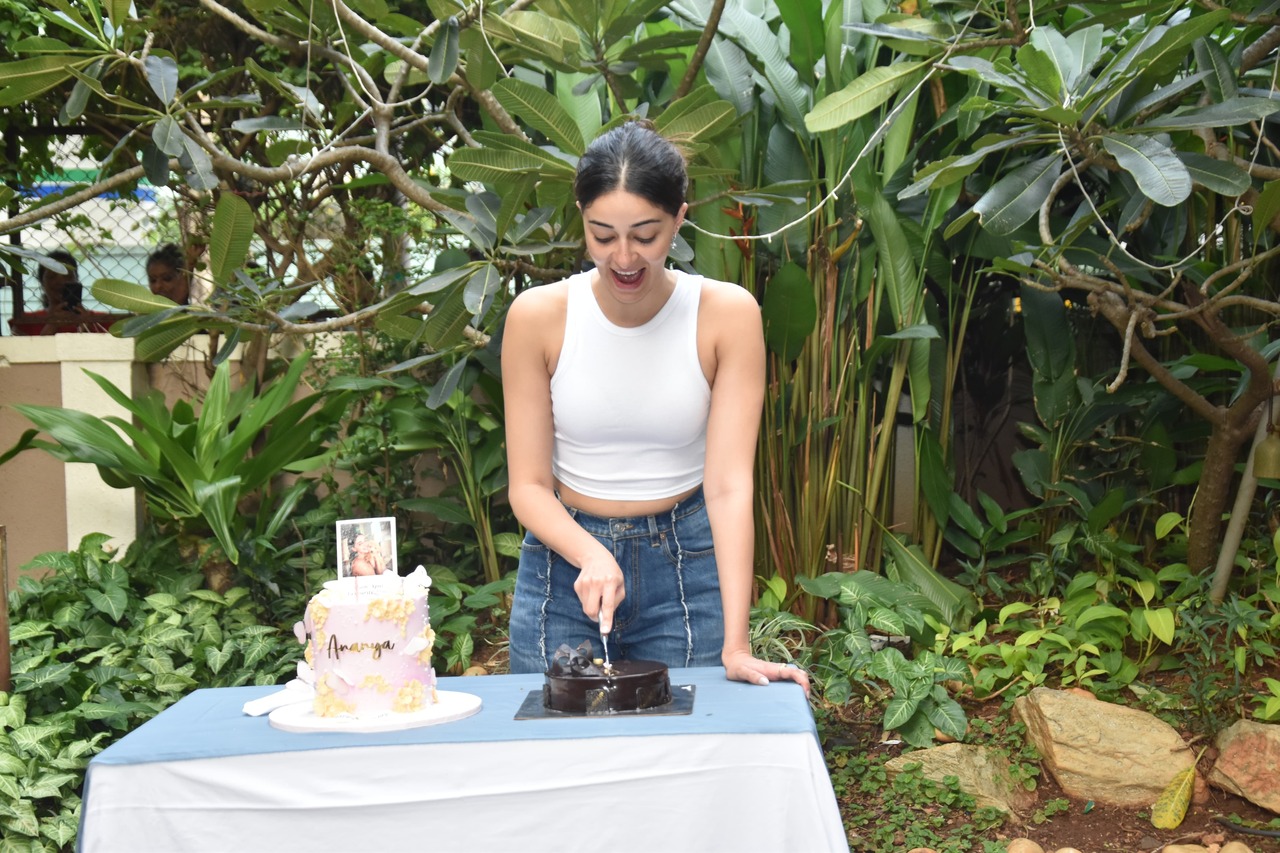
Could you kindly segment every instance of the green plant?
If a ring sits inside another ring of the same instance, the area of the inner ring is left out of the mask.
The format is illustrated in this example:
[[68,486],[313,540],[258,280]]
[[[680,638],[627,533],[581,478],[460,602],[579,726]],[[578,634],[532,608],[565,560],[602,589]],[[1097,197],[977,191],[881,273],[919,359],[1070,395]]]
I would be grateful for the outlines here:
[[1254,697],[1253,701],[1261,707],[1254,709],[1253,716],[1257,719],[1268,721],[1275,721],[1280,720],[1280,680],[1264,676],[1263,682],[1268,692]]
[[1005,814],[990,808],[978,808],[972,796],[961,791],[955,776],[938,782],[924,778],[917,763],[909,763],[891,781],[884,765],[887,756],[860,754],[844,747],[829,752],[829,769],[837,796],[854,792],[871,795],[878,807],[872,810],[855,812],[847,819],[848,829],[857,834],[860,845],[855,849],[881,853],[895,853],[919,847],[925,847],[948,853],[966,853],[979,845],[979,834],[1004,824]]
[[[1245,716],[1249,691],[1249,675],[1253,668],[1274,661],[1277,656],[1277,639],[1280,635],[1280,619],[1267,601],[1256,596],[1229,595],[1220,605],[1213,605],[1202,592],[1185,600],[1179,608],[1178,643],[1183,652],[1177,663],[1187,677],[1186,693],[1189,699],[1190,710],[1201,728],[1208,733],[1218,730],[1226,721]],[[1266,697],[1255,697],[1267,710]]]
[[143,536],[122,555],[105,550],[106,536],[87,536],[75,552],[41,554],[28,568],[47,570],[45,577],[24,576],[10,596],[13,686],[11,693],[0,692],[0,849],[68,849],[76,833],[83,773],[89,759],[116,738],[150,718],[195,687],[280,683],[294,667],[299,647],[290,633],[260,622],[251,596],[244,588],[234,588],[225,595],[201,588],[202,575],[179,559],[173,539]]
[[1070,801],[1064,798],[1055,798],[1046,801],[1039,807],[1034,812],[1031,819],[1034,824],[1042,824],[1052,819],[1054,815],[1068,813],[1070,809]]
[[[884,711],[883,726],[898,731],[905,741],[915,746],[932,745],[935,729],[956,740],[963,739],[968,724],[963,710],[949,695],[943,683],[968,681],[970,672],[961,661],[928,649],[933,637],[929,624],[937,624],[938,612],[927,598],[870,572],[829,573],[817,578],[799,578],[801,585],[814,596],[835,601],[841,619],[839,626],[822,633],[815,641],[810,666],[825,700],[839,704],[849,701],[856,685],[881,695],[883,691],[876,681],[885,683],[892,692]],[[918,638],[925,647],[911,661],[889,643],[892,638]],[[884,632],[873,640],[868,628]]]
[[[446,482],[440,496],[402,499],[397,505],[404,510],[428,512],[447,523],[467,527],[467,535],[457,537],[460,553],[473,555],[479,564],[481,576],[487,584],[496,584],[504,578],[499,556],[519,558],[519,538],[511,513],[498,514],[494,500],[506,488],[506,474],[501,387],[490,373],[483,372],[463,358],[432,389],[423,406],[399,407],[394,411],[396,442],[398,452],[437,452]],[[461,382],[466,375],[471,381]]]
[[[135,399],[99,375],[89,375],[132,419],[113,417],[100,418],[71,409],[17,404],[13,406],[39,428],[27,431],[17,445],[0,458],[0,464],[26,448],[41,448],[62,461],[95,464],[105,482],[116,488],[137,488],[154,520],[191,541],[212,534],[226,559],[235,564],[259,542],[270,540],[286,530],[292,514],[312,483],[304,478],[287,487],[278,484],[281,472],[301,472],[318,468],[347,404],[347,392],[296,394],[310,355],[294,359],[283,374],[260,391],[246,385],[232,391],[229,362],[218,365],[198,413],[190,402],[179,400],[169,409],[157,390]],[[217,584],[224,592],[231,583],[227,575]],[[51,441],[38,438],[39,430],[49,434]],[[213,560],[202,552],[207,567]]]
[[[451,569],[438,565],[427,567],[432,580],[431,620],[437,639],[433,655],[443,661],[443,666],[437,666],[441,673],[461,674],[473,663],[479,641],[496,647],[502,645],[509,617],[507,604],[514,589],[514,575],[495,582],[474,586],[459,580]],[[485,659],[491,658],[493,654],[486,654]]]

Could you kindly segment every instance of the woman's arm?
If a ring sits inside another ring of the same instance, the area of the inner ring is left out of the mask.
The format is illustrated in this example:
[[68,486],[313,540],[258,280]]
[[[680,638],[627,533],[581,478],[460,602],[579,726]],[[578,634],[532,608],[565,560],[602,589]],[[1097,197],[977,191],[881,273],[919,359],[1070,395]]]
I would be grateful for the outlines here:
[[600,618],[602,632],[610,630],[613,613],[625,594],[622,572],[610,552],[573,520],[556,496],[551,464],[553,437],[550,379],[564,333],[568,287],[554,283],[523,292],[512,304],[507,314],[501,357],[505,413],[510,505],[519,521],[543,543],[580,570],[574,587],[589,618]]
[[759,305],[747,291],[735,285],[707,281],[704,286],[700,316],[705,317],[715,352],[711,407],[708,424],[704,488],[716,556],[723,608],[725,636],[722,657],[728,679],[764,684],[774,680],[793,680],[808,690],[808,677],[801,670],[755,659],[750,652],[749,623],[754,575],[753,468],[765,387],[765,349]]

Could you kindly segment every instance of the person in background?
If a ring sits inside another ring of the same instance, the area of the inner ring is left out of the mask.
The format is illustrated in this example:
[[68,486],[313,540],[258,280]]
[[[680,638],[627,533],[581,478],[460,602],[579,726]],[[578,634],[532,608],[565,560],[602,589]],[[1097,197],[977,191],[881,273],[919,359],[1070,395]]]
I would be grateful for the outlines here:
[[41,310],[22,314],[11,319],[10,326],[14,335],[50,335],[59,333],[108,332],[107,325],[83,307],[83,287],[78,278],[78,262],[67,250],[55,250],[47,256],[65,267],[64,273],[42,265],[38,267],[36,276],[41,288]]
[[185,259],[179,246],[173,243],[166,243],[147,257],[146,268],[149,288],[153,294],[163,296],[180,305],[185,305],[190,302],[191,278],[186,268]]
[[808,689],[808,676],[798,668],[756,658],[750,650],[749,625],[753,578],[753,464],[765,389],[765,352],[760,307],[748,290],[665,266],[686,212],[687,171],[682,152],[645,121],[632,121],[599,136],[579,160],[573,188],[585,229],[585,248],[595,268],[554,283],[525,290],[513,301],[506,320],[501,360],[506,413],[510,504],[525,529],[511,615],[510,654],[512,672],[543,672],[560,643],[574,647],[605,634],[616,658],[655,660],[673,667],[723,666],[729,679],[762,685],[786,679]]

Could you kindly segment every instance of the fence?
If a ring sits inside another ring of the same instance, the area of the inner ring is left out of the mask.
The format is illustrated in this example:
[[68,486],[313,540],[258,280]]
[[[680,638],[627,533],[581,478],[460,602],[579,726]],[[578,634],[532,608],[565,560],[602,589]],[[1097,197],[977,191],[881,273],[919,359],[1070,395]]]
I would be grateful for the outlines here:
[[[158,245],[170,241],[181,242],[172,192],[143,183],[133,193],[104,195],[16,234],[18,244],[27,249],[46,253],[65,248],[78,260],[80,280],[84,283],[84,307],[93,311],[109,310],[91,297],[91,284],[99,278],[114,278],[146,285],[145,259]],[[60,169],[21,191],[28,206],[34,199],[49,199],[69,189],[91,183],[98,177],[96,162],[81,157],[82,135],[66,135],[57,139],[55,160]],[[42,308],[42,291],[36,276],[36,263],[14,258],[9,262],[9,287],[0,288],[0,334],[9,334],[9,321],[13,316]]]

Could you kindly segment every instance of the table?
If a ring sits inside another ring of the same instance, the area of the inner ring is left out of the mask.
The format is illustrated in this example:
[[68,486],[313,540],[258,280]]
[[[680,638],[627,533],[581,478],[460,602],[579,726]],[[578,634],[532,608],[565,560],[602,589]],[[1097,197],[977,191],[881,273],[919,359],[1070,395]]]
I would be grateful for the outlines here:
[[766,687],[729,682],[719,668],[672,669],[671,683],[695,685],[694,712],[683,716],[619,716],[514,720],[527,693],[541,689],[542,676],[516,675],[440,679],[440,689],[475,694],[484,701],[480,713],[460,721],[389,733],[287,733],[242,712],[242,705],[277,688],[250,687],[197,690],[94,757],[86,774],[78,848],[83,853],[173,851],[430,851],[591,851],[597,853],[632,851],[787,851],[848,851],[846,836],[807,702],[799,686],[782,681]]

